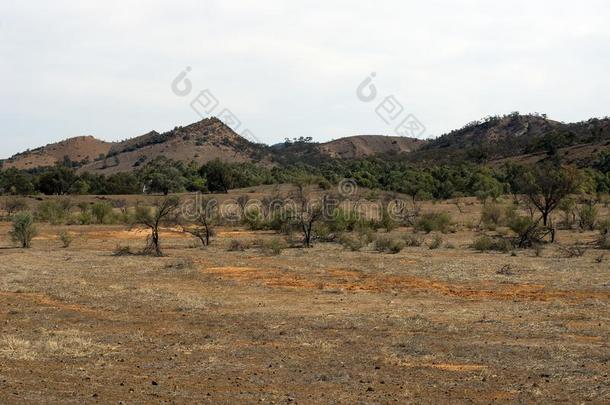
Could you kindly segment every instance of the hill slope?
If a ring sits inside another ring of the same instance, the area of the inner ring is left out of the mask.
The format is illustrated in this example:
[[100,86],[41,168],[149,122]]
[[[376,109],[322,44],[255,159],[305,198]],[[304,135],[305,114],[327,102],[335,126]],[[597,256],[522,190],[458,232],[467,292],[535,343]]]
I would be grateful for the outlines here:
[[217,158],[231,162],[261,161],[265,164],[269,160],[265,157],[268,153],[266,146],[252,143],[237,134],[217,118],[209,118],[184,127],[176,127],[175,129],[162,134],[152,131],[144,135],[113,144],[104,160],[95,162],[82,166],[79,171],[110,173],[129,171],[134,170],[159,156],[164,156],[170,159],[186,162],[194,161],[201,165]]
[[217,158],[230,162],[252,162],[268,165],[302,162],[313,164],[330,159],[357,159],[374,156],[386,159],[404,160],[415,165],[468,162],[495,165],[510,161],[530,163],[543,159],[550,153],[559,153],[565,162],[586,166],[590,164],[592,158],[600,152],[610,149],[610,119],[594,119],[577,123],[564,123],[548,119],[544,116],[511,114],[503,117],[489,117],[484,120],[471,123],[460,129],[428,141],[402,137],[374,135],[351,136],[324,143],[309,142],[309,139],[269,146],[250,142],[237,134],[217,118],[210,118],[163,133],[152,131],[137,137],[114,143],[101,141],[90,136],[73,138],[13,156],[4,162],[4,168],[32,169],[51,165],[68,160],[77,163],[80,172],[88,171],[105,174],[135,170],[157,157],[164,156],[170,159],[201,164]]
[[393,136],[369,135],[362,135],[342,138],[319,145],[319,150],[321,154],[333,158],[351,159],[379,155],[388,155],[402,153],[408,153],[416,150],[423,146],[427,142],[422,140],[412,138]]
[[568,124],[550,120],[543,116],[511,114],[503,117],[491,117],[481,122],[475,122],[428,142],[418,150],[405,156],[409,161],[422,163],[429,162],[453,162],[468,161],[476,163],[487,163],[502,160],[510,160],[533,161],[542,159],[550,152],[556,150],[560,152],[567,162],[578,163],[578,159],[585,157],[588,149],[592,154],[595,149],[606,149],[610,140],[610,119],[592,119],[582,122]]
[[15,155],[3,162],[5,168],[31,169],[48,166],[52,166],[67,159],[73,162],[78,162],[84,164],[108,153],[113,144],[97,139],[92,136],[81,136],[69,139]]

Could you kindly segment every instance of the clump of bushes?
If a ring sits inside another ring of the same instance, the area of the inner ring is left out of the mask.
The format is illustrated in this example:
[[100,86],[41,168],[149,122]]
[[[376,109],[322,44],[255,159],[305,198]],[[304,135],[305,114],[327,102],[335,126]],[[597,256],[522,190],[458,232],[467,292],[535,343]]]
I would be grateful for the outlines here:
[[36,211],[36,216],[38,220],[48,222],[53,225],[59,225],[64,223],[69,216],[72,204],[68,198],[58,200],[47,200],[40,203]]
[[375,242],[375,250],[381,253],[387,253],[396,254],[403,250],[405,246],[405,242],[403,240],[386,236],[378,238]]
[[473,241],[472,248],[481,252],[492,251],[509,252],[512,248],[512,244],[507,240],[503,238],[493,238],[486,235],[483,235]]
[[418,231],[422,231],[426,233],[430,233],[434,231],[439,232],[445,233],[449,232],[451,224],[451,218],[450,214],[446,213],[429,213],[421,216],[415,224],[415,229]]
[[27,212],[22,212],[15,214],[12,220],[13,229],[10,232],[11,239],[15,242],[19,243],[22,248],[30,248],[32,239],[37,235],[37,229],[34,223],[34,218],[31,213]]

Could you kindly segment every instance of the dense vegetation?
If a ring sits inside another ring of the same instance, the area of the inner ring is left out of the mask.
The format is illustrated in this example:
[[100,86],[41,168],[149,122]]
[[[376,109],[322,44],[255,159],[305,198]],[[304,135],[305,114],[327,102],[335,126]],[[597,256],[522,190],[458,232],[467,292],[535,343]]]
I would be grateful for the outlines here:
[[[186,192],[226,192],[231,189],[250,187],[266,184],[291,183],[304,176],[316,177],[320,186],[327,188],[345,178],[353,179],[359,187],[403,193],[415,199],[445,199],[460,196],[496,197],[502,194],[525,192],[522,176],[533,169],[509,163],[499,168],[493,169],[472,163],[418,167],[402,161],[391,161],[374,158],[358,160],[329,160],[313,166],[303,163],[269,167],[248,163],[227,163],[216,160],[201,166],[194,163],[187,164],[158,157],[133,173],[118,173],[105,176],[99,174],[85,173],[79,174],[71,167],[61,164],[51,168],[23,171],[14,169],[0,170],[0,190],[1,194],[23,195],[40,193],[50,195],[82,194],[109,195],[152,193],[164,194]],[[610,187],[610,153],[602,152],[593,160],[590,168],[577,170],[583,179],[584,191],[591,194],[609,193]],[[560,168],[561,162],[557,156],[551,156],[540,164]]]

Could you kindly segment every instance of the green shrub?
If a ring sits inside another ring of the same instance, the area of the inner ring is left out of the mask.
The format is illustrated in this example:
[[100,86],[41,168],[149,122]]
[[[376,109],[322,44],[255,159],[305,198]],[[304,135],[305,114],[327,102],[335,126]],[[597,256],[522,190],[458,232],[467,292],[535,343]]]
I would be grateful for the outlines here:
[[605,220],[600,223],[598,228],[600,233],[597,242],[598,247],[602,249],[610,249],[610,220]]
[[433,250],[437,249],[441,247],[443,243],[443,240],[441,236],[440,235],[436,235],[435,237],[429,245],[428,244],[429,249]]
[[364,247],[364,243],[361,239],[347,234],[342,234],[339,239],[339,242],[343,247],[352,251],[359,251]]
[[14,228],[10,231],[10,235],[13,241],[19,243],[22,248],[30,248],[32,239],[37,235],[37,229],[34,223],[34,219],[31,213],[27,212],[20,212],[13,216],[12,223]]
[[486,228],[491,230],[495,230],[497,226],[501,225],[502,220],[503,216],[503,211],[502,206],[496,203],[488,203],[483,206],[481,217],[481,221]]
[[94,218],[91,212],[89,210],[78,213],[77,218],[76,218],[78,223],[82,225],[90,225],[94,222]]
[[263,242],[262,247],[263,252],[268,254],[279,255],[284,249],[288,247],[288,245],[285,239],[277,237],[268,240]]
[[242,241],[238,240],[231,240],[229,244],[228,250],[231,251],[245,251],[248,247],[246,243]]
[[329,221],[329,225],[332,231],[337,233],[356,230],[355,229],[360,220],[360,216],[356,212],[349,210],[348,211],[338,208],[333,211],[331,220]]
[[412,234],[404,234],[402,237],[403,241],[404,241],[406,246],[409,247],[420,247],[423,243],[423,239],[416,235]]
[[428,233],[435,231],[445,233],[449,231],[451,223],[451,218],[450,214],[446,213],[429,213],[421,216],[421,217],[416,223],[414,228],[418,231],[422,231]]
[[73,237],[69,232],[65,231],[61,231],[58,235],[59,238],[62,243],[62,247],[64,248],[68,248],[71,244],[72,243],[74,238]]
[[473,242],[472,247],[474,249],[481,252],[492,251],[509,252],[512,248],[512,244],[508,240],[501,238],[492,238],[488,236],[484,235],[478,238]]
[[385,208],[382,211],[382,215],[381,219],[377,222],[376,226],[379,228],[386,230],[386,232],[390,232],[397,228],[398,224],[393,220]]
[[396,254],[400,252],[405,246],[405,241],[385,236],[378,238],[375,242],[375,251]]
[[64,223],[68,217],[70,209],[69,207],[59,201],[47,200],[40,203],[36,211],[36,216],[39,220],[48,222],[54,225],[58,225]]
[[97,224],[110,224],[114,222],[114,215],[113,208],[112,204],[108,202],[103,201],[101,202],[97,202],[91,206],[91,214]]
[[584,205],[578,209],[579,217],[579,226],[581,230],[594,230],[597,224],[598,214],[598,210],[595,206],[591,205]]
[[244,213],[243,224],[249,229],[255,231],[264,229],[269,225],[265,223],[263,216],[258,209],[254,208],[250,208],[247,212]]

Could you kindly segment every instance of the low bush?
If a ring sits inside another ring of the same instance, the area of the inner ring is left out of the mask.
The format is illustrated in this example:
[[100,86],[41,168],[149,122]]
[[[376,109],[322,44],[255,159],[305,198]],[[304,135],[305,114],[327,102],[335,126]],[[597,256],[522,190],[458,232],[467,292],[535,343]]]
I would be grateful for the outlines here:
[[486,235],[483,235],[476,239],[472,244],[472,248],[480,252],[491,251],[509,252],[512,248],[512,244],[507,240],[503,238],[492,238]]
[[48,222],[53,225],[59,225],[64,223],[68,217],[70,210],[70,206],[63,203],[59,201],[47,200],[40,203],[36,211],[36,216],[38,220]]
[[496,203],[488,203],[483,206],[481,217],[481,222],[486,229],[494,230],[501,225],[503,217],[503,211],[502,206]]
[[429,245],[428,244],[429,249],[434,250],[439,248],[442,247],[443,242],[443,238],[439,235],[436,235]]
[[597,240],[597,246],[602,249],[610,250],[610,220],[605,220],[599,224],[599,236]]
[[363,242],[360,238],[347,234],[342,234],[339,239],[339,243],[346,249],[348,249],[352,251],[359,251],[365,246]]
[[118,256],[116,257],[125,256],[129,256],[134,255],[134,254],[130,246],[123,246],[119,244],[117,244],[114,249],[113,252],[113,256]]
[[451,222],[451,218],[450,214],[446,213],[429,213],[421,216],[419,220],[415,223],[415,229],[418,231],[422,231],[426,233],[429,233],[434,231],[439,232],[446,233],[450,230]]
[[262,243],[262,250],[267,254],[279,255],[282,251],[288,247],[288,245],[285,239],[277,237],[267,240]]
[[100,201],[92,205],[90,211],[93,218],[96,223],[101,224],[111,224],[115,222],[113,207],[111,203],[104,201]]
[[22,248],[30,248],[32,239],[37,235],[37,229],[34,223],[34,218],[30,212],[20,212],[13,216],[12,222],[13,226],[12,230],[10,232],[11,239],[15,242],[19,243]]
[[420,247],[423,243],[423,238],[413,234],[404,234],[402,237],[403,241],[404,241],[406,246],[409,247]]
[[228,251],[237,251],[241,252],[247,250],[248,246],[245,242],[238,240],[233,239],[235,240],[231,240],[229,244]]
[[579,228],[582,230],[594,230],[597,224],[598,216],[598,210],[595,206],[591,205],[584,205],[578,209],[579,219]]
[[405,246],[405,242],[402,240],[385,236],[378,238],[375,242],[375,250],[379,252],[383,252],[387,253],[396,254],[400,252]]
[[58,236],[60,240],[62,243],[62,247],[64,248],[68,248],[71,244],[72,243],[74,238],[73,237],[70,233],[64,230],[64,231],[59,232]]

